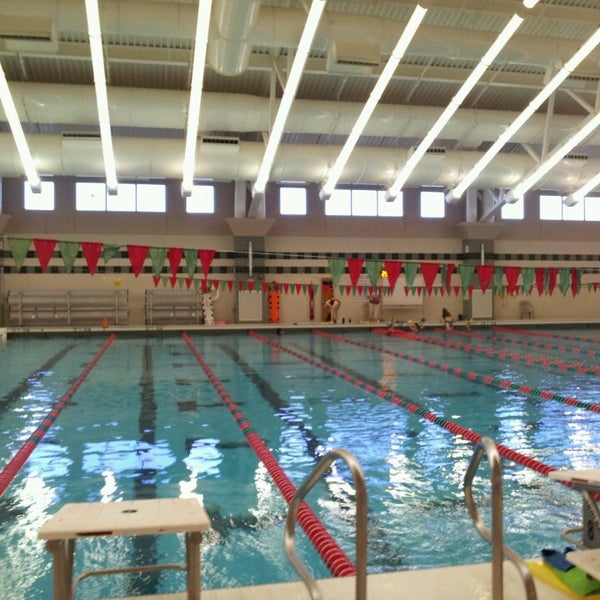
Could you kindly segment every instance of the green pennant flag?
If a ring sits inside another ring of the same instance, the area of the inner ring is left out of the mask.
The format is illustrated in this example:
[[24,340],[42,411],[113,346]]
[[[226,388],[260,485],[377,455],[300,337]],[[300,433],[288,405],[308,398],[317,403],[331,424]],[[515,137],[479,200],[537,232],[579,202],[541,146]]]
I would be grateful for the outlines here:
[[382,270],[383,262],[376,260],[366,260],[365,263],[365,269],[369,278],[370,283],[374,287],[376,287]]
[[524,267],[521,269],[522,285],[523,289],[525,293],[529,295],[531,291],[535,278],[535,269],[532,267]]
[[152,247],[149,250],[149,254],[152,264],[153,273],[156,277],[160,276],[164,266],[167,256],[168,252],[168,248]]
[[184,256],[187,268],[190,278],[192,278],[196,270],[198,261],[198,249],[184,249]]
[[341,296],[343,296],[345,292],[346,286],[342,285],[339,285],[338,288],[340,297]]
[[418,269],[419,265],[418,263],[404,262],[404,268],[406,280],[406,287],[412,288],[414,284],[414,280],[416,276]]
[[312,284],[313,294],[314,295],[316,295],[318,291],[319,287],[319,285],[317,284]]
[[494,267],[494,282],[495,280],[494,286],[496,289],[496,293],[501,294],[499,293],[504,293],[504,286],[503,282],[504,268],[502,267]]
[[302,289],[303,295],[306,295],[307,293],[308,285],[306,284],[302,284]]
[[27,253],[31,245],[31,239],[12,238],[8,238],[8,244],[17,270],[18,272],[21,268],[27,255]]
[[332,277],[333,286],[338,285],[341,276],[344,270],[346,262],[345,258],[329,258],[329,266]]
[[64,263],[67,272],[71,272],[80,247],[80,242],[58,241],[58,245],[60,253]]
[[199,279],[193,279],[192,282],[194,289],[197,291],[199,287],[200,281]]
[[470,284],[475,271],[475,265],[459,265],[457,269],[461,280],[461,288],[463,296],[465,294]]
[[177,278],[177,283],[179,288],[182,289],[184,286],[184,281],[186,281],[182,278]]
[[[162,275],[164,276],[160,276],[160,279],[162,284],[164,288],[167,288],[169,283],[169,278],[170,277]],[[159,277],[158,274],[157,277]]]
[[116,245],[107,244],[103,244],[102,253],[102,257],[106,265],[109,261],[109,260],[118,255],[120,251],[120,246]]
[[559,289],[563,295],[566,295],[570,287],[571,282],[570,269],[568,268],[559,268],[559,281],[558,285]]

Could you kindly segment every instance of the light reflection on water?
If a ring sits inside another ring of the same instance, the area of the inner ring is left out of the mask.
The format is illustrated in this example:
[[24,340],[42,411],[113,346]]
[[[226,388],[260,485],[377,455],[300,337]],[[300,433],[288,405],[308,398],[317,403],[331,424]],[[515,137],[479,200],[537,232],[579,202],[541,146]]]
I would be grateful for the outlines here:
[[[283,555],[283,525],[287,509],[279,491],[180,338],[143,339],[124,337],[113,344],[42,441],[0,503],[0,586],[15,595],[5,600],[49,598],[51,563],[35,532],[64,502],[111,501],[141,497],[200,497],[213,519],[213,529],[203,543],[203,588],[213,588],[298,579]],[[489,548],[477,537],[464,507],[462,481],[473,450],[469,442],[420,417],[244,335],[194,336],[193,342],[297,487],[329,448],[343,447],[356,455],[364,469],[369,491],[369,563],[371,572],[489,560]],[[289,334],[282,341],[298,350],[400,394],[430,411],[557,468],[597,468],[600,452],[600,416],[557,402],[525,397],[510,390],[496,390],[399,359],[306,334]],[[580,513],[578,495],[515,463],[504,463],[507,541],[526,556],[535,555],[543,546],[560,544],[559,530],[575,525]],[[0,413],[0,428],[6,441],[0,451],[0,465],[4,465],[31,433],[101,345],[99,338],[76,339],[78,351],[68,353]],[[404,341],[412,354],[540,388],[591,398],[596,387],[593,377],[528,367]],[[344,465],[338,463],[309,495],[309,502],[350,557],[354,554],[353,489]],[[77,568],[105,567],[110,559],[179,562],[182,538],[165,536],[137,547],[125,538],[108,545],[102,540],[82,540]],[[0,361],[0,389],[6,395],[69,340],[19,340],[6,345],[27,358],[17,375],[18,361]],[[77,598],[120,593],[174,591],[182,586],[180,575],[168,573],[151,582],[119,576],[107,582],[86,579]],[[299,552],[321,578],[328,575],[314,549],[298,531]],[[486,515],[489,485],[484,468],[474,484]],[[355,332],[348,336],[397,349],[397,340]],[[234,356],[246,357],[243,370],[235,363]]]

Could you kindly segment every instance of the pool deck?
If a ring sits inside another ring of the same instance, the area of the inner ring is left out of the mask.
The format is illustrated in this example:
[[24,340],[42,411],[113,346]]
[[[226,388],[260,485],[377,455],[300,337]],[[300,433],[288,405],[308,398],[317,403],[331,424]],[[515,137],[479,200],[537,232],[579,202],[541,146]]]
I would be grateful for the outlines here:
[[[343,331],[362,330],[389,327],[390,319],[377,322],[365,321],[350,323],[333,324],[329,322],[312,321],[293,323],[227,323],[219,325],[133,325],[111,326],[104,328],[100,326],[68,326],[16,327],[4,327],[5,336],[9,338],[22,335],[44,335],[53,334],[62,335],[116,333],[145,334],[175,333],[179,332],[216,334],[223,333],[255,331],[290,332],[325,328],[329,330]],[[561,319],[499,320],[489,319],[472,322],[472,331],[485,330],[495,326],[524,329],[540,327],[600,327],[600,319]],[[425,328],[442,328],[443,324],[439,322],[425,322]],[[465,329],[465,322],[455,322],[454,328],[460,331]],[[402,328],[402,320],[396,320],[397,326]]]
[[[379,600],[491,600],[491,566],[488,562],[482,564],[421,570],[409,570],[400,572],[368,575],[367,598]],[[202,600],[307,600],[310,596],[304,584],[300,582],[248,587],[202,591]],[[350,600],[355,598],[354,577],[319,580],[323,600]],[[525,600],[526,596],[516,570],[511,564],[505,563],[504,572],[504,600]],[[565,600],[575,597],[559,591],[535,578],[535,584],[538,600]],[[137,597],[137,600],[186,600],[186,594],[167,594],[165,595]]]

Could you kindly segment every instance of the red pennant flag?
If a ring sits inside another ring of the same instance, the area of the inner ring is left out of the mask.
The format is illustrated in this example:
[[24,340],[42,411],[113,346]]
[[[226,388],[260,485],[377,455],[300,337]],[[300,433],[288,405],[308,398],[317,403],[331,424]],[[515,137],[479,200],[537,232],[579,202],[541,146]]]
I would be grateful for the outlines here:
[[504,266],[504,272],[506,277],[507,283],[507,293],[512,296],[518,292],[518,284],[517,282],[521,272],[521,267],[517,266]]
[[480,285],[482,293],[485,294],[494,274],[494,265],[477,265],[476,268],[479,278]]
[[153,275],[152,277],[155,287],[159,287],[158,286],[161,281],[161,278],[162,277]]
[[168,258],[171,269],[172,274],[175,275],[177,274],[181,261],[183,257],[183,248],[168,248]]
[[298,283],[297,283],[295,287],[296,287],[296,294],[299,295],[302,289],[302,284]]
[[383,264],[388,276],[389,288],[394,289],[402,268],[402,261],[385,260]]
[[549,295],[552,295],[557,284],[558,272],[559,271],[557,267],[549,267],[548,270],[548,291]]
[[169,277],[169,283],[170,281],[171,288],[175,288],[175,287],[177,283],[177,276],[175,275],[171,275],[170,279]]
[[57,241],[50,239],[34,239],[33,241],[36,252],[41,266],[42,272],[45,272],[48,266],[50,260],[54,251]]
[[408,296],[409,292],[409,290],[408,286],[404,286],[404,291],[406,296]]
[[262,290],[265,294],[266,293],[269,291],[269,283],[267,282],[262,282]]
[[593,282],[592,286],[595,293],[598,289],[598,282]]
[[348,258],[347,263],[352,287],[356,287],[363,268],[364,259],[356,258]]
[[135,277],[137,278],[141,272],[149,249],[148,246],[131,245],[127,245],[128,254],[133,271]]
[[219,284],[219,280],[214,280],[213,282],[213,286],[216,292],[217,291],[218,291],[220,283]]
[[471,298],[472,296],[473,291],[474,287],[473,285],[469,285],[467,289],[469,297]]
[[433,284],[439,270],[440,265],[439,263],[435,263],[422,262],[420,265],[421,272],[423,276],[426,288],[429,295],[431,295],[433,288]]
[[461,286],[453,286],[454,291],[456,296],[460,296],[459,295],[461,292]]
[[570,284],[572,295],[575,297],[579,291],[578,271],[575,267],[570,270]]
[[82,242],[81,244],[82,252],[87,263],[89,272],[92,276],[96,273],[97,264],[102,252],[103,244],[95,242]]
[[193,280],[191,278],[187,277],[186,279],[185,277],[185,282],[186,288],[189,290],[191,288]]
[[234,284],[233,280],[228,280],[227,283],[228,290],[231,292],[233,290],[233,286]]
[[358,294],[361,295],[362,295],[363,290],[363,286],[358,286],[357,289]]
[[284,283],[283,285],[283,289],[285,294],[288,294],[289,290],[289,285],[288,283]]
[[536,287],[538,291],[539,296],[543,295],[544,290],[545,274],[545,268],[541,267],[535,267],[535,281]]
[[215,250],[205,249],[199,249],[199,257],[201,264],[204,276],[206,277],[208,274],[213,260],[215,255]]
[[209,287],[208,282],[206,278],[205,278],[201,280],[201,289],[202,293],[206,293],[209,291]]
[[448,292],[449,294],[451,290],[451,279],[452,275],[454,272],[456,267],[455,263],[448,263],[446,266],[446,280],[445,284],[447,293]]
[[253,291],[255,286],[255,282],[252,280],[248,280],[247,284],[248,290],[249,291]]
[[345,285],[345,291],[347,296],[349,296],[351,292],[352,288],[352,286],[351,285],[347,285],[346,287]]

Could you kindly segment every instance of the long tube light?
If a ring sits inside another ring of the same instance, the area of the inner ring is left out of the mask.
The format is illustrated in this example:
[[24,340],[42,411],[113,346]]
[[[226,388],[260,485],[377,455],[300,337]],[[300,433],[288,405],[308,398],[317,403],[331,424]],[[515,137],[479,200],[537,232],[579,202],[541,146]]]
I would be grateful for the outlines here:
[[85,0],[86,12],[95,90],[103,156],[107,187],[110,193],[117,193],[118,184],[110,123],[109,111],[101,35],[100,19],[97,0]]
[[514,188],[508,192],[504,200],[507,202],[513,202],[518,200],[555,166],[574,148],[590,135],[600,126],[600,111],[587,120],[583,126],[574,134],[552,151],[552,153],[528,176]]
[[394,49],[350,133],[345,143],[319,192],[321,199],[326,199],[330,197],[337,184],[343,170],[357,142],[395,71],[412,39],[416,33],[428,9],[417,5],[410,18]]
[[544,87],[538,94],[497,139],[470,171],[466,175],[459,184],[449,191],[447,195],[448,201],[458,200],[512,137],[538,109],[558,88],[580,64],[600,43],[600,28],[595,31]]
[[33,192],[37,192],[41,191],[41,180],[39,176],[24,133],[8,84],[3,68],[0,63],[0,100],[15,142],[17,149],[26,177],[28,183]]
[[271,130],[261,165],[260,165],[257,177],[252,189],[253,196],[257,194],[264,194],[271,170],[281,139],[286,121],[292,106],[307,58],[322,14],[325,8],[326,0],[313,0],[309,12],[296,54],[288,78],[274,123]]
[[523,17],[514,14],[485,54],[447,106],[425,137],[409,157],[393,184],[388,189],[386,195],[389,200],[395,198],[401,190],[410,175],[427,150],[483,75],[484,73],[514,34],[523,21]]
[[586,182],[583,186],[574,192],[568,195],[564,202],[567,206],[573,206],[581,201],[593,190],[600,185],[600,172]]
[[193,60],[192,75],[186,134],[186,140],[183,167],[183,177],[181,187],[182,196],[186,197],[192,194],[196,155],[197,141],[203,83],[211,10],[212,0],[200,0],[199,3],[195,39],[195,44]]

